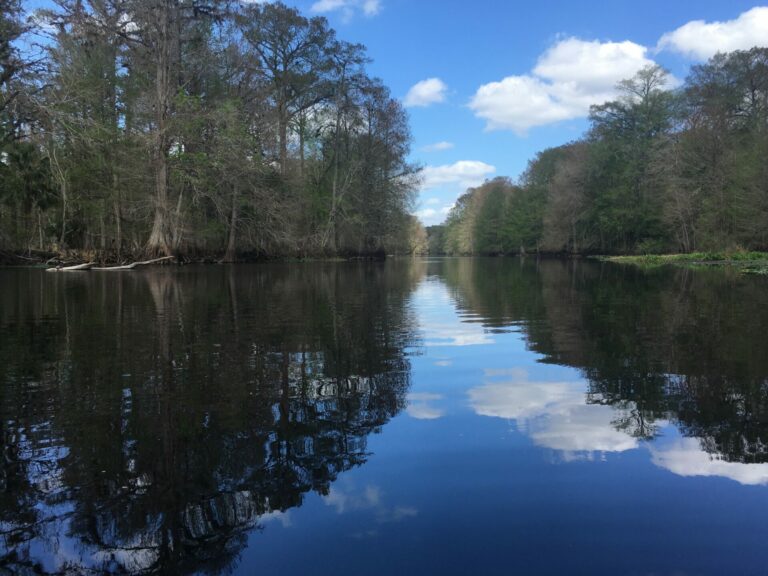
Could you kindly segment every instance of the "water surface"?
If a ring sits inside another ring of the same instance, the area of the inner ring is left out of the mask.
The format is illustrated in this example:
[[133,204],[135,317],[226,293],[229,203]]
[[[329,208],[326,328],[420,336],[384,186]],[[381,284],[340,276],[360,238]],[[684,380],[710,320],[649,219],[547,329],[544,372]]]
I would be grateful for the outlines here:
[[648,272],[612,264],[504,259],[432,259],[363,263],[282,264],[169,268],[118,273],[45,273],[35,270],[0,270],[0,431],[4,448],[0,486],[0,569],[11,573],[80,572],[328,574],[764,574],[768,522],[768,280],[717,270],[664,269]]

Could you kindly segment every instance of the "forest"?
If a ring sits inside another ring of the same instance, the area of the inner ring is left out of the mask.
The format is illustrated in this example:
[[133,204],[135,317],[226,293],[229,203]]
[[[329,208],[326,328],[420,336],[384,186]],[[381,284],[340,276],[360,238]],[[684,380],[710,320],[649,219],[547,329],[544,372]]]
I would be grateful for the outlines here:
[[4,254],[67,253],[112,261],[147,256],[213,257],[225,261],[254,257],[333,255],[371,255],[412,252],[412,238],[425,242],[426,234],[411,212],[419,171],[407,160],[411,140],[406,112],[381,81],[368,75],[366,47],[339,40],[324,17],[308,18],[281,3],[230,3],[225,0],[56,0],[53,8],[27,13],[19,0],[0,0],[0,249]]
[[672,87],[668,73],[658,66],[648,67],[619,84],[619,99],[590,108],[590,128],[583,139],[539,152],[518,181],[498,177],[464,193],[457,201],[443,226],[428,228],[430,253],[460,255],[477,254],[552,253],[590,254],[768,250],[768,48],[755,48],[717,55],[704,64],[694,66],[682,87]]
[[768,249],[768,47],[720,54],[693,68],[681,87],[659,66],[648,67],[620,83],[617,100],[591,107],[588,130],[582,139],[540,152],[518,179],[499,177],[469,190],[457,200],[444,225],[425,230],[413,213],[420,168],[409,160],[411,136],[406,112],[381,81],[368,75],[366,47],[341,40],[323,17],[308,17],[281,3],[244,3],[215,0],[57,0],[50,8],[27,12],[20,0],[0,0],[0,260],[58,255],[116,261],[171,255],[227,261],[265,257],[350,256],[429,253],[450,255],[539,253],[546,254],[621,254]]

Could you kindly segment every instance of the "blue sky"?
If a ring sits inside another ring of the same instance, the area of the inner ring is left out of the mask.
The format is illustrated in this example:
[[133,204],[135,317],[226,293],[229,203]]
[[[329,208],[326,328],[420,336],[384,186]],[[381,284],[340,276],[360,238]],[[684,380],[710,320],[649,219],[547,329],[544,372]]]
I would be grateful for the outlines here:
[[768,43],[768,7],[738,0],[666,0],[581,2],[548,0],[534,2],[435,0],[298,0],[290,2],[307,14],[326,15],[342,39],[365,44],[373,61],[369,71],[383,79],[394,95],[407,103],[413,136],[412,160],[426,168],[416,211],[426,225],[441,222],[452,203],[468,186],[480,184],[486,178],[501,175],[517,178],[538,151],[581,137],[587,125],[585,117],[589,105],[610,98],[616,81],[633,75],[644,64],[655,62],[667,67],[678,81],[684,79],[691,65],[705,60],[717,50],[733,50]]

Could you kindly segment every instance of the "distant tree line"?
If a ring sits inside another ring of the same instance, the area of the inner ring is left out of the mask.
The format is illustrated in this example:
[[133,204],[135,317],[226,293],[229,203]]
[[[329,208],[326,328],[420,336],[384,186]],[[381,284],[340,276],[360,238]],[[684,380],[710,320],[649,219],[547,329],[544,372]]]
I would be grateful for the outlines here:
[[694,67],[682,88],[666,90],[667,73],[656,65],[619,84],[619,99],[590,108],[590,129],[583,139],[538,153],[518,182],[498,177],[460,196],[443,227],[430,227],[429,244],[432,253],[463,254],[498,254],[532,252],[571,253],[617,253],[745,249],[768,249],[768,47],[748,50],[716,55],[709,62]]
[[283,4],[216,0],[56,0],[53,8],[26,15],[19,0],[0,0],[0,250],[79,250],[119,259],[130,255],[205,254],[233,260],[239,255],[365,254],[412,251],[413,235],[425,235],[410,211],[418,172],[407,160],[411,138],[406,113],[382,82],[366,73],[366,48],[340,40],[323,17],[308,18]]

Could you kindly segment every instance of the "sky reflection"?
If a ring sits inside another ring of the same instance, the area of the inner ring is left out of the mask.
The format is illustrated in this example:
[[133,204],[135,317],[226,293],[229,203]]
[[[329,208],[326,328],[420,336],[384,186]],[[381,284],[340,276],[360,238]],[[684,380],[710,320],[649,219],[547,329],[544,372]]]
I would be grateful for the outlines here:
[[[615,411],[612,407],[586,403],[586,391],[582,382],[536,382],[529,380],[528,374],[523,370],[516,369],[509,372],[515,376],[509,380],[488,383],[468,390],[469,404],[478,415],[509,419],[515,421],[519,430],[531,437],[536,445],[565,452],[567,456],[579,452],[620,452],[638,447],[637,439],[615,428],[612,424],[615,418]],[[487,371],[485,376],[499,374],[499,371]]]

